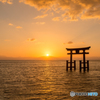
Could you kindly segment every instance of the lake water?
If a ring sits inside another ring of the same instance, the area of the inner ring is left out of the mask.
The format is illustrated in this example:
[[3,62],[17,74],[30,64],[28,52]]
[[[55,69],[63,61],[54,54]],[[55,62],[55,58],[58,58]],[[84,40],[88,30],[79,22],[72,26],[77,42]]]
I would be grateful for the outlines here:
[[[34,61],[20,61],[5,61],[1,60],[0,63],[0,100],[100,100],[100,61],[90,61],[90,68],[89,72],[85,72],[80,73],[79,70],[79,61],[77,61],[76,71],[73,70],[71,73],[69,69],[68,73],[66,70],[66,61]],[[98,96],[88,96],[90,97],[84,96],[77,96],[71,97],[70,94],[71,91],[78,92],[98,92]]]

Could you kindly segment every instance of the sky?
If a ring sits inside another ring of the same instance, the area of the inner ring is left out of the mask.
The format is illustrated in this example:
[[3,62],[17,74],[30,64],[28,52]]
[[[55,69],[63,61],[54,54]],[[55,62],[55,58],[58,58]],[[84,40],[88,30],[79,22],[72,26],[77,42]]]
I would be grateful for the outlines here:
[[89,51],[89,57],[100,57],[100,0],[0,0],[0,56],[3,57],[3,56],[8,57],[36,57],[34,58],[45,56],[48,54],[49,56],[62,58],[67,57],[68,57],[66,48],[82,47],[86,47],[91,46],[90,50]]

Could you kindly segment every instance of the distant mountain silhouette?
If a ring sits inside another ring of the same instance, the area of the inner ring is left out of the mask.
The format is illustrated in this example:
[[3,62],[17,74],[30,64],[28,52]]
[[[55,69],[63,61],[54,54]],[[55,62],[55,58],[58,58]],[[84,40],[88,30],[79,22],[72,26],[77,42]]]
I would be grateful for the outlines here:
[[66,58],[64,57],[61,58],[61,57],[46,56],[36,57],[10,57],[4,56],[0,56],[0,60],[66,60]]
[[[69,56],[66,55],[66,57],[60,57],[48,56],[34,57],[10,57],[4,56],[0,56],[0,60],[69,60]],[[93,57],[87,57],[87,59],[92,60],[100,60],[100,57],[95,57],[91,56]],[[81,60],[82,58],[83,57],[79,58],[81,57],[78,58],[78,57],[72,59],[75,60]]]
[[43,60],[57,60],[58,58],[57,57],[49,56],[40,56],[42,57],[38,57],[38,59]]

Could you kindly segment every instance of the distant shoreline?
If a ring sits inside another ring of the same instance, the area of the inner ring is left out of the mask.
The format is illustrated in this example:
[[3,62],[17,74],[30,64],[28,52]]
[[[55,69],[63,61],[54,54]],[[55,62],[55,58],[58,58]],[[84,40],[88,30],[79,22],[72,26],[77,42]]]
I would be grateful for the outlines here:
[[[0,60],[1,61],[67,61],[65,60]],[[100,60],[88,60],[91,61],[100,61]],[[78,61],[80,60],[75,60]],[[74,60],[73,59],[73,61],[74,61]]]

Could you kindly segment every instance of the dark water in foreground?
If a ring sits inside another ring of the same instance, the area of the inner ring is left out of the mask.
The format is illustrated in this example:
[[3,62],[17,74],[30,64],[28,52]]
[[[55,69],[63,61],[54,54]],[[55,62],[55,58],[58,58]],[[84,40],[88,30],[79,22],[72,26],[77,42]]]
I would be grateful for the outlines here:
[[[100,61],[90,61],[90,71],[85,73],[80,73],[79,70],[79,64],[77,61],[77,64],[76,71],[69,72],[71,71],[66,72],[66,62],[64,61],[0,61],[0,100],[100,100]],[[80,96],[70,97],[70,91],[79,92],[98,92],[99,96],[95,97],[96,96],[90,97]]]

